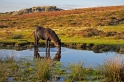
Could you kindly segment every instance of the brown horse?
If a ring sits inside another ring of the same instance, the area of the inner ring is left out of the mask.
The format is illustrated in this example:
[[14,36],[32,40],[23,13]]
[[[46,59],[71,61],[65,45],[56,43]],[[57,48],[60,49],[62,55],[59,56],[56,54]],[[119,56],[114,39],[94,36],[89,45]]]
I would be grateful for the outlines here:
[[[34,39],[35,39],[34,43],[34,47],[37,48],[38,48],[38,42],[40,39],[45,40],[46,40],[46,55],[47,57],[47,53],[51,52],[50,51],[50,43],[52,39],[54,43],[54,44],[58,49],[58,51],[61,51],[61,42],[57,35],[54,31],[49,28],[45,28],[41,26],[39,26],[35,28],[34,35]],[[36,55],[38,55],[37,53]]]

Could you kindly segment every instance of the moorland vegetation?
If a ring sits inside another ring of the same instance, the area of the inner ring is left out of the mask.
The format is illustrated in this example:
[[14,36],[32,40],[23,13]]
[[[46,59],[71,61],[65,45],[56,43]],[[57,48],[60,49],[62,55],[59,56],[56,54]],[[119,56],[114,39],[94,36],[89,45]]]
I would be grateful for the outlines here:
[[0,38],[0,42],[3,43],[16,43],[14,44],[32,43],[33,41],[33,36],[32,34],[35,27],[38,26],[48,27],[54,30],[58,35],[63,43],[81,43],[105,44],[124,44],[124,40],[123,42],[124,36],[124,30],[123,32],[124,26],[124,7],[123,5],[121,6],[111,6],[103,7],[85,8],[69,10],[52,11],[42,12],[31,13],[18,15],[14,15],[10,13],[8,14],[0,14],[0,34],[1,32]]
[[[124,6],[110,6],[108,7],[102,7],[90,8],[78,9],[70,10],[52,11],[42,12],[32,13],[28,14],[14,15],[10,13],[0,14],[0,46],[5,46],[6,44],[9,48],[11,44],[17,46],[21,45],[24,46],[28,44],[32,44],[33,45],[34,38],[33,37],[33,32],[35,27],[38,26],[48,27],[54,30],[58,35],[62,42],[63,43],[68,45],[69,46],[73,46],[69,44],[75,44],[78,46],[76,47],[85,46],[92,46],[95,48],[101,48],[93,45],[97,45],[99,44],[110,45],[119,45],[123,46],[124,42],[124,30],[123,32],[124,26]],[[29,82],[36,81],[42,81],[47,82],[52,80],[53,81],[59,80],[59,79],[63,78],[64,82],[80,81],[84,81],[86,82],[91,81],[112,82],[120,82],[124,81],[124,60],[123,58],[121,59],[117,56],[113,58],[109,58],[104,61],[103,65],[99,65],[95,67],[95,68],[91,66],[87,67],[84,66],[84,62],[79,62],[78,64],[72,63],[66,66],[65,66],[60,62],[58,62],[46,59],[34,59],[34,61],[29,60],[24,58],[20,59],[14,57],[13,55],[10,57],[6,56],[3,60],[4,53],[2,56],[0,53],[0,81],[4,82],[9,81],[25,81]],[[120,50],[124,51],[124,48],[120,48]],[[108,49],[112,49],[112,47],[108,47]],[[42,41],[40,43],[44,44]]]

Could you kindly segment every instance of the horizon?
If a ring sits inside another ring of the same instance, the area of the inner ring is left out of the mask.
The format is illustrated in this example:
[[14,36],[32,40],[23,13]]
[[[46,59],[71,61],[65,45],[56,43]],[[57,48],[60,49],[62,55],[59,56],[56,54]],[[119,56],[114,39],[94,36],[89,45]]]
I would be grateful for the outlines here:
[[[87,7],[81,7],[69,9],[65,9],[55,6],[58,8],[62,9],[63,10],[68,10],[79,9],[88,8],[92,8],[105,7],[113,7],[111,6],[99,6]],[[0,13],[13,12],[19,11],[23,9],[27,9],[25,8],[23,8],[18,10],[12,11],[0,12]],[[33,6],[31,7],[26,8],[28,9],[34,7],[39,7],[37,6]],[[42,5],[45,6],[54,6],[56,5]],[[124,6],[124,5],[113,5],[116,6]],[[42,6],[41,5],[41,7],[42,7]]]
[[110,1],[106,0],[102,1],[103,0],[89,0],[85,1],[81,0],[71,0],[71,2],[66,0],[61,1],[55,0],[50,1],[48,0],[43,1],[41,0],[34,0],[36,1],[32,0],[24,0],[26,1],[22,0],[21,1],[17,0],[19,1],[15,0],[7,0],[9,1],[5,0],[1,0],[0,3],[0,12],[5,13],[3,12],[7,12],[18,11],[22,9],[29,8],[36,6],[57,6],[55,7],[60,8],[66,10],[81,8],[85,8],[98,7],[114,6],[119,6],[124,5],[124,1],[122,0],[108,0]]

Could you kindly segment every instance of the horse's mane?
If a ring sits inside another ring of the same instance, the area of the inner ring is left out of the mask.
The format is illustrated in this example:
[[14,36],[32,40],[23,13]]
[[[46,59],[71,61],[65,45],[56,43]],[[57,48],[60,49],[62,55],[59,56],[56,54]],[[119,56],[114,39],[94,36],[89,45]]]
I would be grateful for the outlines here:
[[55,43],[59,42],[59,45],[61,43],[57,35],[54,31],[49,28],[46,28],[47,32],[47,34],[51,40],[53,40]]

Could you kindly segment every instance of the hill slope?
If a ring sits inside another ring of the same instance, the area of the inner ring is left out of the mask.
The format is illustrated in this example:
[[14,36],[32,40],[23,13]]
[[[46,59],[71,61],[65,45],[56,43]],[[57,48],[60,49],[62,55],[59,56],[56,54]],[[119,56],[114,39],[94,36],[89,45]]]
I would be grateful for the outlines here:
[[82,27],[86,26],[89,27],[98,26],[102,26],[115,25],[124,24],[124,6],[107,6],[109,7],[104,7],[88,8],[79,9],[69,10],[55,11],[43,12],[39,12],[30,14],[14,15],[0,15],[0,28],[9,28],[7,27],[14,28],[12,27],[21,28],[29,28],[34,27],[38,25],[48,27]]

